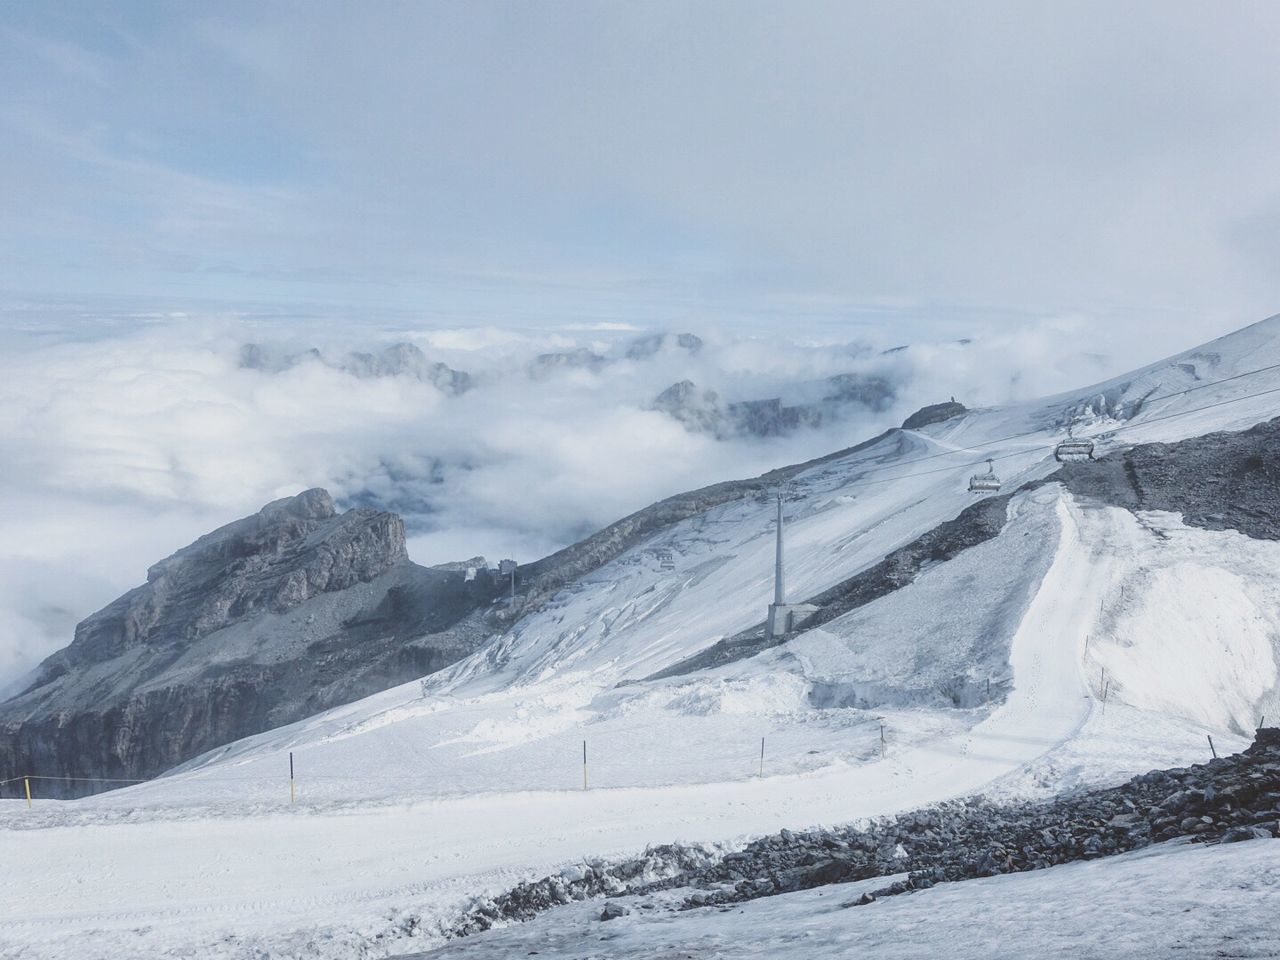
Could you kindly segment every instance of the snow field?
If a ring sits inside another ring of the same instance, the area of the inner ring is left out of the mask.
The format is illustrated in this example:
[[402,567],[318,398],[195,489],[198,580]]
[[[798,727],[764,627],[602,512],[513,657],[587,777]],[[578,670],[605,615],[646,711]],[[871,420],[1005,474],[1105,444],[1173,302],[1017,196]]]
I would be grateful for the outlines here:
[[[354,931],[384,935],[387,955],[425,938],[464,909],[471,896],[497,893],[521,879],[543,875],[585,856],[623,856],[669,840],[733,844],[771,829],[850,821],[972,792],[1023,769],[1078,733],[1093,709],[1079,663],[1093,608],[1069,602],[1080,591],[1099,591],[1115,571],[1090,562],[1079,532],[1081,511],[1054,486],[1020,506],[1022,522],[1057,526],[1057,533],[1038,539],[1053,551],[1048,571],[1016,625],[1012,653],[1015,682],[1006,700],[978,722],[940,722],[938,711],[900,710],[901,728],[920,738],[903,742],[897,726],[886,759],[877,759],[878,725],[862,723],[861,756],[803,771],[753,778],[755,759],[743,751],[749,770],[736,781],[595,789],[519,790],[521,767],[515,760],[532,742],[516,740],[497,722],[512,713],[511,693],[481,696],[458,726],[494,737],[500,747],[473,756],[493,765],[472,795],[403,803],[387,797],[372,807],[348,795],[346,781],[331,796],[334,806],[307,801],[294,813],[280,812],[284,796],[246,812],[237,797],[200,809],[207,782],[231,763],[244,774],[294,748],[306,769],[332,749],[345,765],[363,759],[371,781],[390,756],[421,736],[427,743],[454,711],[394,701],[393,691],[382,696],[397,722],[333,721],[312,730],[304,723],[233,757],[163,781],[76,803],[44,805],[43,824],[65,815],[68,825],[0,831],[0,852],[13,862],[40,863],[28,884],[4,889],[0,942],[28,956],[108,956],[127,945],[153,956],[180,955],[193,944],[223,944],[205,956],[239,957],[260,949],[289,956],[345,956]],[[627,711],[618,707],[626,687],[604,698],[615,717],[599,721],[601,731],[623,722],[640,732],[664,710],[648,691]],[[709,745],[696,739],[710,693],[703,689],[696,711],[684,700],[670,722],[683,732],[683,760],[694,761]],[[747,661],[690,684],[724,685],[736,674],[755,684],[759,667]],[[864,710],[816,711],[791,718],[791,730],[821,729],[824,712],[865,718]],[[389,936],[402,910],[427,918],[415,937]],[[580,730],[554,732],[533,742],[576,746]],[[321,946],[297,946],[303,927],[327,938]],[[1089,765],[1089,778],[1121,774],[1106,761]],[[179,797],[163,820],[164,790]],[[399,791],[430,791],[426,778]],[[303,797],[326,787],[303,780]],[[744,717],[730,696],[732,724]],[[785,715],[769,715],[776,735]],[[926,575],[947,577],[946,564]],[[25,810],[8,820],[20,828]],[[548,711],[564,708],[553,695]]]
[[[979,790],[1014,796],[1121,779],[1139,771],[1205,759],[1208,732],[1223,751],[1242,747],[1253,717],[1275,703],[1278,596],[1268,580],[1280,546],[1080,503],[1053,485],[1013,499],[1010,524],[999,537],[923,572],[916,583],[751,660],[662,682],[636,682],[762,620],[770,593],[773,546],[770,503],[736,501],[674,526],[565,591],[487,648],[440,674],[213,751],[162,780],[70,803],[0,800],[0,862],[22,865],[22,881],[0,887],[0,953],[7,957],[379,957],[423,946],[471,901],[594,856],[624,856],[672,840],[733,845],[765,831],[853,821]],[[840,582],[964,509],[973,465],[993,455],[1009,490],[1054,470],[1049,453],[1069,411],[1095,417],[1088,433],[1110,429],[1113,404],[1280,361],[1273,322],[1108,385],[1006,410],[982,411],[816,466],[798,477],[787,510],[789,596],[800,599]],[[1280,383],[1272,374],[1152,403],[1110,443],[1147,442],[1247,426],[1276,412],[1279,394],[1219,408],[1208,405]],[[919,925],[929,902],[923,895],[877,905],[872,910]],[[1027,430],[1041,432],[913,467],[912,460]],[[954,913],[959,950],[987,935]],[[299,804],[287,806],[289,753],[299,772]],[[888,957],[905,927],[890,927],[875,948]],[[588,740],[590,791],[581,790],[581,743]],[[657,551],[671,550],[676,569],[662,570]],[[1028,924],[1025,904],[1001,922]],[[965,883],[933,904],[981,889]],[[974,695],[997,680],[994,704]],[[765,737],[765,777],[759,776],[759,738]],[[880,757],[880,722],[888,731],[887,755]]]

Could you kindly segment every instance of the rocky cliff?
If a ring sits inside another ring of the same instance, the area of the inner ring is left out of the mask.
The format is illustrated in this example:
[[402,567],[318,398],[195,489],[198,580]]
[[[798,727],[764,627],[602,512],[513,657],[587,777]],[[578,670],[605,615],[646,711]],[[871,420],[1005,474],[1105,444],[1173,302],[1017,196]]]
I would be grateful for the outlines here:
[[[472,651],[490,635],[484,614],[501,587],[483,568],[469,581],[465,569],[424,569],[406,558],[403,524],[398,516],[362,507],[338,514],[328,493],[317,489],[267,505],[259,513],[219,528],[150,568],[147,581],[79,624],[71,645],[44,661],[33,685],[0,706],[0,779],[26,774],[66,777],[147,778],[215,746],[295,720],[439,669]],[[90,791],[88,785],[71,783],[58,791],[67,796]]]
[[[73,643],[41,664],[34,684],[0,706],[0,780],[31,773],[54,777],[147,779],[221,744],[283,725],[441,669],[471,653],[516,619],[537,609],[559,590],[668,526],[727,501],[761,494],[803,469],[882,442],[885,434],[854,447],[747,480],[721,483],[659,501],[548,557],[519,568],[517,603],[503,603],[508,581],[473,562],[424,568],[406,558],[403,522],[397,515],[361,506],[338,515],[327,491],[313,490],[267,505],[258,514],[227,524],[153,566],[146,582],[78,625]],[[42,783],[45,795],[75,796],[118,784]]]
[[884,412],[895,399],[894,385],[883,377],[871,375],[841,374],[821,381],[794,385],[794,399],[776,397],[725,402],[715,391],[702,389],[690,380],[679,381],[663,391],[653,400],[652,408],[675,418],[690,432],[711,434],[722,440],[737,436],[770,437],[783,436],[802,429],[814,429],[840,421],[861,412]]

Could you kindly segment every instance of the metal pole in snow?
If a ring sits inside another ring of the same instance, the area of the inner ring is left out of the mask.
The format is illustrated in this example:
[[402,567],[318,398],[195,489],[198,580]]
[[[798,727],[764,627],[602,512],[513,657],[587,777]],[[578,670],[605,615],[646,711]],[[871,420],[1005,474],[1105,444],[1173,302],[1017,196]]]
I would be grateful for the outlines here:
[[783,530],[783,516],[784,510],[782,493],[778,493],[777,498],[776,542],[775,585],[774,603],[777,607],[785,604],[785,592]]
[[759,776],[763,777],[763,767],[765,747],[765,739],[763,736],[761,740],[760,765],[759,770]]
[[583,787],[584,791],[588,789],[587,758],[587,742],[584,738],[583,745]]
[[32,798],[29,777],[23,777],[27,805],[29,809],[32,807]]
[[990,681],[989,676],[986,680],[986,701],[989,705],[991,699],[990,696]]
[[1211,735],[1207,735],[1207,737],[1211,750],[1214,759],[1219,758],[1214,747]]
[[291,751],[289,754],[290,778],[290,801],[292,805],[295,801],[296,797],[293,754]]
[[886,753],[885,727],[882,722],[880,725],[880,735],[882,759],[885,757]]

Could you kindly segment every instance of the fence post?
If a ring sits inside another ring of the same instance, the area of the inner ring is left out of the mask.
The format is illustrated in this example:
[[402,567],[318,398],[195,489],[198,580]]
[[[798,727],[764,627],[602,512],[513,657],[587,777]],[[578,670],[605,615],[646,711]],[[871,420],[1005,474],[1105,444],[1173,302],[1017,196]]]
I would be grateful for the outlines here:
[[1214,759],[1218,758],[1215,747],[1214,747],[1211,735],[1207,735],[1207,737],[1211,750]]
[[583,745],[583,787],[584,791],[588,789],[587,754],[587,742],[584,738]]
[[763,773],[763,767],[765,747],[765,739],[762,735],[761,742],[760,762],[759,771],[759,775],[762,779]]
[[886,755],[885,725],[881,722],[880,727],[880,736],[882,759],[884,759]]
[[296,798],[293,754],[291,750],[289,754],[290,780],[290,801],[291,805],[295,802]]
[[23,777],[27,804],[29,810],[32,806],[32,798],[29,777]]

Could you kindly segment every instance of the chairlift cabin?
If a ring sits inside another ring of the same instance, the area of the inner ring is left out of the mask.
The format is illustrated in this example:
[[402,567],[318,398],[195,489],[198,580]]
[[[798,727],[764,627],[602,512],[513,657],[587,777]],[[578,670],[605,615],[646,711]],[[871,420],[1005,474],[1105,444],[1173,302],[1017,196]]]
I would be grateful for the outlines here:
[[986,474],[978,474],[971,477],[969,483],[969,491],[973,493],[985,493],[998,492],[1001,486],[1001,481],[994,471],[993,460],[987,459],[988,470]]
[[1067,439],[1058,443],[1055,449],[1055,458],[1060,462],[1092,461],[1095,447],[1093,440],[1068,437]]

